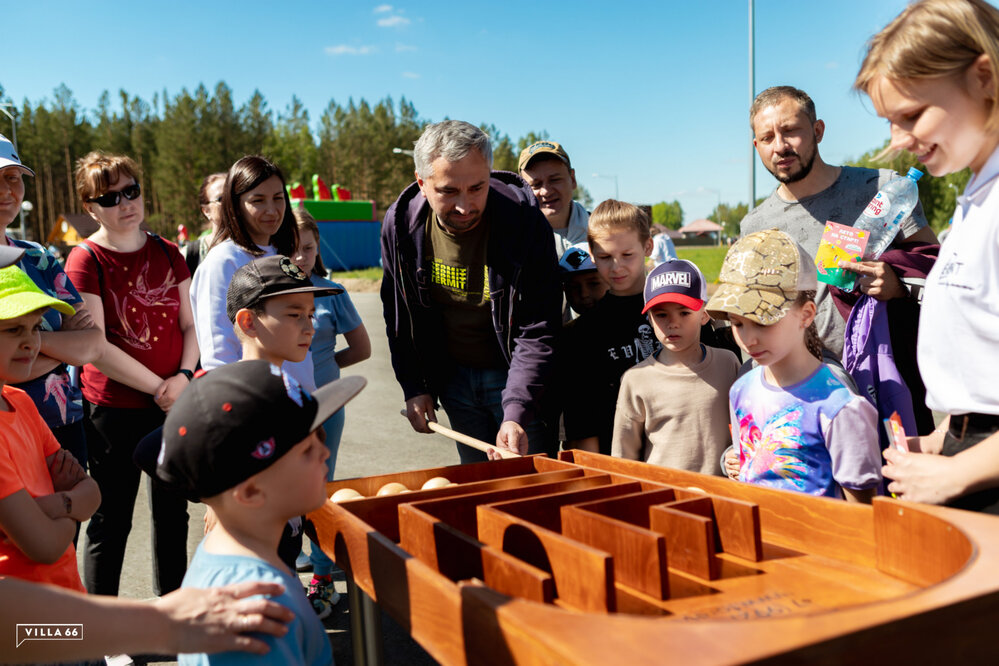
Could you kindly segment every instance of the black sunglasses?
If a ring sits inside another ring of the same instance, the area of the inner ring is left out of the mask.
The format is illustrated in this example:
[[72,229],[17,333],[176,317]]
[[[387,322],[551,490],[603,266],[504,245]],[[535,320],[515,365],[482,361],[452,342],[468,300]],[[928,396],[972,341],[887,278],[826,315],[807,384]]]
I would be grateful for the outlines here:
[[134,183],[118,191],[109,191],[102,195],[97,197],[88,199],[88,202],[97,204],[104,208],[109,208],[117,206],[120,202],[122,195],[126,199],[131,201],[139,197],[141,193],[139,183]]

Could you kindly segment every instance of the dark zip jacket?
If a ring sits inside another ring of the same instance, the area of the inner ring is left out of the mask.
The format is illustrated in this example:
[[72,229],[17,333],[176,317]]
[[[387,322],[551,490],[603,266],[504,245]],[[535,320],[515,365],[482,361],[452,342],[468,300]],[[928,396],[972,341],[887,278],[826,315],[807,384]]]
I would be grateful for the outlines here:
[[[562,296],[552,231],[530,188],[514,173],[493,171],[485,211],[491,222],[487,251],[491,313],[497,342],[509,367],[507,382],[502,394],[503,418],[525,426],[537,418],[543,391],[554,370],[553,342],[560,326]],[[429,394],[436,399],[454,367],[444,343],[442,319],[430,295],[430,259],[427,255],[426,228],[430,206],[416,183],[411,184],[385,214],[381,234],[383,274],[381,293],[393,368],[407,400],[419,394]]]

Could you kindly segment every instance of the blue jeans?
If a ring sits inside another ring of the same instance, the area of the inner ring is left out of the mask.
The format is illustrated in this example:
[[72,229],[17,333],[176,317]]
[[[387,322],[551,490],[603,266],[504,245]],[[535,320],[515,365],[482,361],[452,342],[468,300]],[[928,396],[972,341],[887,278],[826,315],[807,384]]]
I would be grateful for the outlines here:
[[[345,422],[345,409],[340,409],[322,424],[325,431],[325,443],[330,452],[330,456],[327,461],[328,468],[327,481],[333,481],[337,454]],[[313,566],[314,575],[330,575],[334,566],[332,561],[314,541],[310,547],[310,560]]]
[[[503,421],[502,393],[507,381],[508,369],[486,369],[457,366],[453,374],[439,397],[442,406],[447,413],[452,429],[490,444],[494,444],[500,426]],[[528,453],[547,453],[551,455],[557,446],[550,431],[541,419],[537,419],[524,428],[528,436],[529,444]],[[462,464],[487,461],[486,454],[458,442],[457,449]]]

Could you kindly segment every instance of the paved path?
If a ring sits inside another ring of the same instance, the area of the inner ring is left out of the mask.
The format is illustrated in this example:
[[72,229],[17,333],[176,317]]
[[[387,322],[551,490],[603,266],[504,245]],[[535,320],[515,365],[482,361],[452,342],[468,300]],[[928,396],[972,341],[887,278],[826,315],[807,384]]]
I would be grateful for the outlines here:
[[[421,435],[414,432],[399,412],[403,405],[402,394],[392,372],[378,293],[355,293],[352,298],[372,340],[372,358],[344,371],[343,375],[360,375],[368,380],[367,388],[347,406],[346,424],[338,455],[336,478],[342,479],[459,463],[454,443],[438,435]],[[151,581],[150,525],[146,485],[144,480],[136,505],[131,536],[127,547],[120,591],[122,597],[146,599],[153,596]],[[433,664],[433,660],[388,618],[383,616],[385,664]],[[337,663],[343,666],[353,663],[349,632],[348,604],[345,595],[326,622]],[[188,551],[191,556],[202,536],[203,505],[190,504],[191,528],[188,541]],[[336,585],[339,593],[346,594],[342,572]],[[302,580],[307,584],[310,574],[302,574]],[[443,412],[440,419],[446,424]]]

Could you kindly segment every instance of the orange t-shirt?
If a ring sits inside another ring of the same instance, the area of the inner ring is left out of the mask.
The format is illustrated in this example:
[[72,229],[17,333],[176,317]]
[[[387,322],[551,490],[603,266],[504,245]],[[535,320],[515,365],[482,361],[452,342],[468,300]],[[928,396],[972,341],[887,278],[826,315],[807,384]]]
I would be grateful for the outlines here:
[[[52,494],[54,489],[45,459],[61,447],[40,416],[34,404],[24,391],[8,386],[2,386],[2,396],[10,406],[10,411],[0,411],[0,501],[24,488],[33,498]],[[48,583],[83,592],[85,591],[78,570],[75,549],[70,543],[63,555],[53,564],[41,564],[30,559],[4,535],[0,537],[0,576],[10,576],[26,580]]]

